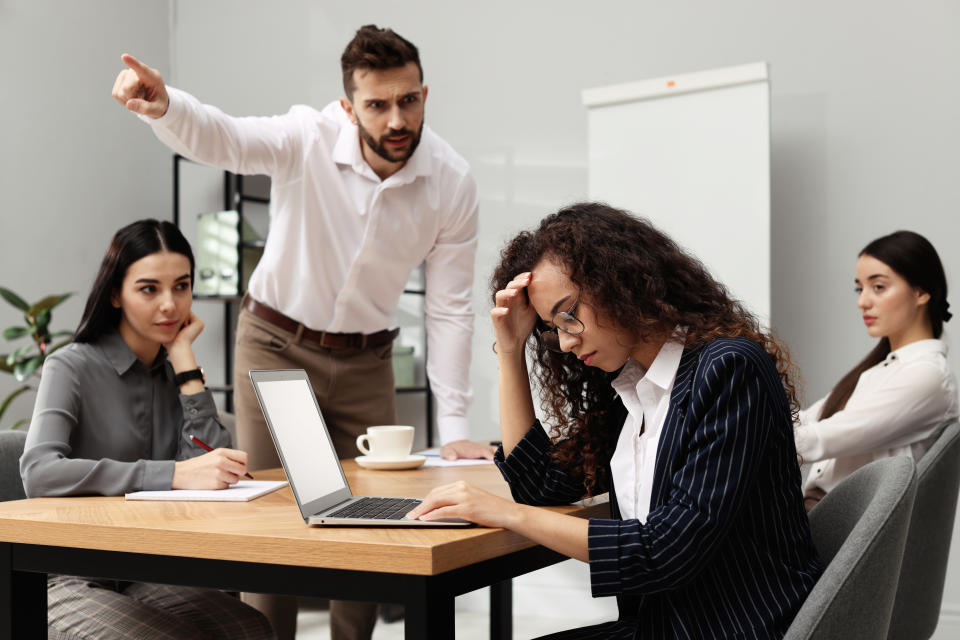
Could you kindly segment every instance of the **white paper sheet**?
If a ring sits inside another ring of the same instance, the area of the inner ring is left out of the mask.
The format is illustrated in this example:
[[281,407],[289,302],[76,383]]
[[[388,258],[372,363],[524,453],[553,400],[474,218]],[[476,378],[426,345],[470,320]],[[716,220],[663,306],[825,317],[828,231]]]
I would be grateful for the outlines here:
[[243,480],[226,489],[220,490],[177,490],[155,491],[141,491],[125,494],[125,500],[180,501],[249,501],[261,496],[279,489],[287,485],[287,481],[257,481]]
[[419,455],[427,456],[423,467],[430,467],[472,466],[477,465],[493,464],[492,460],[480,459],[459,459],[451,461],[440,458],[440,448],[434,448],[416,452]]

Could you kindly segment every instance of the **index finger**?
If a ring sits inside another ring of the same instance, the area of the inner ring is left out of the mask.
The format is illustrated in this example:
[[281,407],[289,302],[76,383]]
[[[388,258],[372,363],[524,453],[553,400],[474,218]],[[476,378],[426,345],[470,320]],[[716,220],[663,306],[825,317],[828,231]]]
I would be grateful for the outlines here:
[[530,284],[531,274],[530,272],[524,272],[514,277],[507,285],[507,289],[514,288],[522,288],[527,286]]
[[438,496],[452,485],[446,484],[434,488],[422,499],[420,504],[407,513],[407,517],[411,519],[417,519],[419,516],[443,505]]
[[153,79],[153,70],[149,67],[130,54],[125,53],[121,55],[121,60],[131,69],[136,73],[139,78],[144,79]]

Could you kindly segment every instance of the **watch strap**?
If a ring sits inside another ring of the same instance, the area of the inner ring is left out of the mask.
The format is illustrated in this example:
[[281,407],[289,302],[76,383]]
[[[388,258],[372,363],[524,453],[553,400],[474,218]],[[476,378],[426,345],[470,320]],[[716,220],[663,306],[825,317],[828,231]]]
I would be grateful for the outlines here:
[[177,386],[180,386],[194,379],[198,379],[205,383],[205,377],[201,368],[196,368],[189,370],[174,374],[174,381]]

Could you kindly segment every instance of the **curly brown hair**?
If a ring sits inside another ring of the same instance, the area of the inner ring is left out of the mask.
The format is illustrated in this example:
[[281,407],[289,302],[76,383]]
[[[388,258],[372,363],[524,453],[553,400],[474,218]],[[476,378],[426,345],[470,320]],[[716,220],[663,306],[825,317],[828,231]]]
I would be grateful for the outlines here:
[[[494,295],[518,274],[531,270],[545,257],[563,266],[570,278],[603,316],[643,341],[679,326],[687,328],[685,347],[699,347],[721,337],[744,337],[760,344],[775,363],[795,418],[799,408],[795,383],[795,369],[788,352],[741,303],[730,296],[725,286],[714,279],[703,265],[647,221],[602,203],[586,202],[572,205],[544,218],[535,232],[523,231],[506,245],[490,281]],[[577,358],[547,350],[533,332],[527,343],[535,362],[532,374],[540,389],[540,400],[552,425],[551,436],[556,445],[554,457],[561,466],[582,479],[588,496],[609,486],[605,467],[612,453],[610,434],[603,428],[605,415],[617,397],[610,383],[619,372],[610,373],[583,364]]]

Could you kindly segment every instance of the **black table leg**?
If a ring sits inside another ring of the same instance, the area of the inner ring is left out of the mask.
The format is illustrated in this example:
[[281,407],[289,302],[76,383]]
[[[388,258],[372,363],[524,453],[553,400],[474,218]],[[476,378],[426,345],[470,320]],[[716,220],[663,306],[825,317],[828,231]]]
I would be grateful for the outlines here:
[[415,639],[448,640],[455,638],[454,610],[454,596],[435,580],[427,578],[407,593],[405,616],[405,638]]
[[34,573],[14,571],[12,557],[13,544],[0,543],[0,638],[45,638],[47,634],[47,575],[43,573]]
[[512,580],[510,579],[495,583],[490,586],[490,640],[512,640]]

